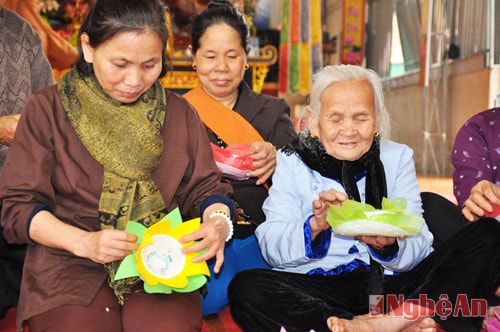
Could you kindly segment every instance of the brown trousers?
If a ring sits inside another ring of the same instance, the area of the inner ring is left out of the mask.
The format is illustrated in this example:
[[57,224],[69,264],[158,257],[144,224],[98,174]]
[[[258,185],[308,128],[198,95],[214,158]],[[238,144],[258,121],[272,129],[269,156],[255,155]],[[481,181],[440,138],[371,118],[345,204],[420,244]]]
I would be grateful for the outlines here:
[[89,306],[71,305],[65,305],[35,316],[30,319],[29,324],[31,332],[43,331],[102,332],[175,331],[200,331],[202,322],[200,294],[196,291],[189,293],[156,294],[140,293],[130,293],[123,306],[119,305],[110,287],[105,283]]

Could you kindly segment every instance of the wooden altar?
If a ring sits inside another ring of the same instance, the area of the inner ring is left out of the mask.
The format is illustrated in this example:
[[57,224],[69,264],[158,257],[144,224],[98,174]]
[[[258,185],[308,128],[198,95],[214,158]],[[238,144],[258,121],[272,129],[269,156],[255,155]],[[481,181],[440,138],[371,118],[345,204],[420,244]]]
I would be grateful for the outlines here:
[[[189,90],[199,85],[199,81],[196,73],[192,68],[192,61],[191,57],[174,57],[172,59],[173,71],[167,74],[162,80],[162,85],[168,89],[177,90]],[[264,85],[264,82],[270,67],[276,63],[278,59],[278,52],[276,47],[272,45],[264,45],[261,49],[261,56],[248,57],[248,62],[251,72],[252,89],[257,92],[261,92]]]

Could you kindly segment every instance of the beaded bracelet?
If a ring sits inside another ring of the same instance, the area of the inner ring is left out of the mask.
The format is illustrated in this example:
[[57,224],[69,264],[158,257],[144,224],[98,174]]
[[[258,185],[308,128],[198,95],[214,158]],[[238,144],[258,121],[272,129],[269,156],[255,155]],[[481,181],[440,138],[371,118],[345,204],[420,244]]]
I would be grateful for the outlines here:
[[224,218],[224,219],[227,223],[229,230],[228,234],[225,241],[227,242],[228,241],[232,238],[234,230],[233,223],[228,213],[222,210],[216,210],[209,215],[209,218],[212,218],[216,216],[220,216]]

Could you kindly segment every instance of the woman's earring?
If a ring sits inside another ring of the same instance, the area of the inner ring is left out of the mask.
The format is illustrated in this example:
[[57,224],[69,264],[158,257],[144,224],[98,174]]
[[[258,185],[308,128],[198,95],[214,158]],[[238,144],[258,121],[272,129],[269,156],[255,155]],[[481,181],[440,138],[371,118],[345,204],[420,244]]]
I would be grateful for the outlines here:
[[311,132],[310,135],[311,138],[314,139],[318,136],[316,134]]
[[192,64],[192,68],[195,72],[197,68],[197,67],[195,63]]
[[244,67],[244,69],[245,71],[249,69],[249,66],[247,62]]
[[85,66],[88,73],[93,73],[93,65],[94,64],[90,63],[85,62]]
[[379,132],[377,130],[374,134],[374,137],[378,137],[379,136]]

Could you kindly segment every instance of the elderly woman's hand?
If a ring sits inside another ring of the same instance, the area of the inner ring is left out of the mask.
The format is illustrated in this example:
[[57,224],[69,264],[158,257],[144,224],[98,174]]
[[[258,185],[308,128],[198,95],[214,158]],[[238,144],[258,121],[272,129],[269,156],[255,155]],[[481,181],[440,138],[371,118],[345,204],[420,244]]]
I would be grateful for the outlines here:
[[394,244],[396,240],[396,238],[395,237],[375,236],[357,236],[356,239],[365,243],[373,247],[374,249],[379,250],[383,249],[383,248]]
[[254,170],[249,172],[249,176],[254,177],[258,177],[257,184],[259,185],[264,183],[271,177],[275,170],[276,164],[276,149],[271,143],[267,142],[250,142],[250,148],[251,156],[254,160],[253,164]]
[[466,219],[471,222],[476,220],[485,215],[485,213],[493,211],[493,205],[491,204],[500,205],[500,187],[489,181],[485,180],[481,180],[471,189],[471,193],[469,197],[465,202],[463,207],[462,212]]
[[326,219],[329,211],[329,204],[340,205],[348,198],[346,194],[332,189],[320,192],[318,199],[312,201],[312,208],[314,216],[310,220],[310,224],[312,235],[313,241],[318,234],[325,230],[329,228],[330,226]]

